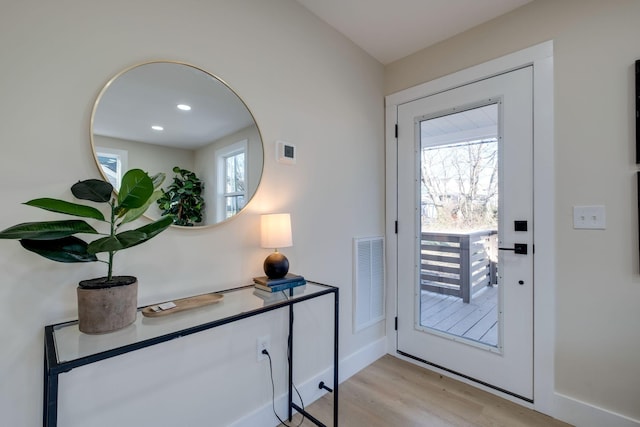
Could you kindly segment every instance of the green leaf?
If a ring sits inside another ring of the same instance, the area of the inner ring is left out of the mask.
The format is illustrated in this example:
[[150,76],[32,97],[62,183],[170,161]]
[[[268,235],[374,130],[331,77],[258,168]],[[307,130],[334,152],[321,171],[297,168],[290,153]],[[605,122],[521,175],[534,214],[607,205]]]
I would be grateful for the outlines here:
[[90,243],[88,248],[88,252],[94,254],[104,252],[113,252],[129,248],[145,242],[149,240],[170,226],[173,222],[172,217],[166,216],[154,222],[134,230],[125,231],[114,236],[110,236],[99,239]]
[[124,216],[122,221],[121,221],[120,225],[133,221],[137,219],[143,215],[152,203],[156,202],[162,195],[161,190],[156,190],[143,206],[139,208],[132,209],[127,212]]
[[71,190],[74,196],[79,199],[87,200],[104,203],[109,201],[113,191],[113,187],[110,183],[96,179],[90,179],[88,180],[80,181],[72,186]]
[[202,181],[198,178],[194,172],[176,166],[172,169],[176,174],[173,178],[173,183],[163,191],[163,195],[158,199],[157,203],[161,210],[163,215],[173,215],[175,225],[192,225],[192,218],[200,218],[200,222],[202,218],[202,212],[204,208],[204,201],[201,195],[203,187]]
[[103,221],[105,220],[103,213],[95,208],[88,206],[68,202],[61,200],[50,198],[40,198],[38,199],[31,200],[25,203],[27,205],[36,207],[57,213],[61,213],[80,217],[97,219]]
[[169,216],[164,216],[158,220],[134,230],[126,231],[115,236],[120,240],[123,245],[123,249],[132,247],[147,241],[159,234],[171,225],[173,224],[173,218]]
[[88,252],[92,254],[107,252],[115,252],[124,248],[121,243],[116,236],[108,236],[96,240],[88,244]]
[[117,234],[114,238],[118,241],[119,249],[120,250],[132,247],[145,242],[149,239],[147,235],[143,232],[135,230],[130,230]]
[[87,252],[87,243],[76,237],[71,236],[59,239],[51,240],[37,240],[23,239],[19,242],[26,249],[53,261],[68,263],[85,262],[94,262],[99,260],[96,256]]
[[84,221],[80,220],[67,220],[63,221],[32,222],[19,224],[8,228],[0,232],[0,239],[19,239],[42,240],[51,240],[58,239],[79,233],[94,234],[99,234],[96,230]]
[[118,204],[120,208],[132,209],[142,207],[152,194],[154,190],[154,184],[148,174],[140,169],[131,169],[122,177],[122,184],[118,196]]

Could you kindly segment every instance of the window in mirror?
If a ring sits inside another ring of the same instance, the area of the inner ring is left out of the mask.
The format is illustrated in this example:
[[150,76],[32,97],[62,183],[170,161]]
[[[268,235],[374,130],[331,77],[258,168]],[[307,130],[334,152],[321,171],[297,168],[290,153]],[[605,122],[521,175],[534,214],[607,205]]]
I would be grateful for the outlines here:
[[127,169],[127,151],[112,149],[104,147],[96,147],[96,155],[100,166],[105,176],[114,188],[120,188],[121,180],[123,174]]
[[218,152],[218,156],[221,174],[221,183],[225,184],[219,195],[220,206],[224,208],[220,219],[226,219],[232,217],[236,214],[244,207],[246,198],[246,161],[247,141],[243,141],[226,147]]

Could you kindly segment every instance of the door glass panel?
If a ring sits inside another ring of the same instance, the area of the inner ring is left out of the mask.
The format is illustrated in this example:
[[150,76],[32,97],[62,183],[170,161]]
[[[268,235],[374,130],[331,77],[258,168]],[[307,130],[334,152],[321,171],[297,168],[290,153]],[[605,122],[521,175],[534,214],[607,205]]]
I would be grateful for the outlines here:
[[500,331],[497,242],[498,230],[498,184],[499,170],[498,118],[499,104],[495,103],[479,107],[419,120],[420,204],[420,326],[433,332],[498,348]]

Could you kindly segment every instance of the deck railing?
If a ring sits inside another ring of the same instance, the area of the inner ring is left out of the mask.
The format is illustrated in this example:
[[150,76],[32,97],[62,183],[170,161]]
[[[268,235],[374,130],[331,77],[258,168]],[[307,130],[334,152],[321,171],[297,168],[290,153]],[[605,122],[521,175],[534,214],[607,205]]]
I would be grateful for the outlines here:
[[421,269],[420,273],[421,289],[434,292],[461,297],[465,303],[469,302],[474,294],[482,288],[497,283],[496,273],[497,265],[497,230],[484,230],[467,233],[431,232],[421,234]]

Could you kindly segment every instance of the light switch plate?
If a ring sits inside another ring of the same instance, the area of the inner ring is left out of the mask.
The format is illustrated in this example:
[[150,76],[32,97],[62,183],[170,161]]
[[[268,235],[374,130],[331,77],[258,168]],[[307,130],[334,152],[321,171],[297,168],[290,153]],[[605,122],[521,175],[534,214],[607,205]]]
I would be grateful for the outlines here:
[[573,217],[574,229],[606,229],[606,211],[605,206],[601,206],[573,206]]

